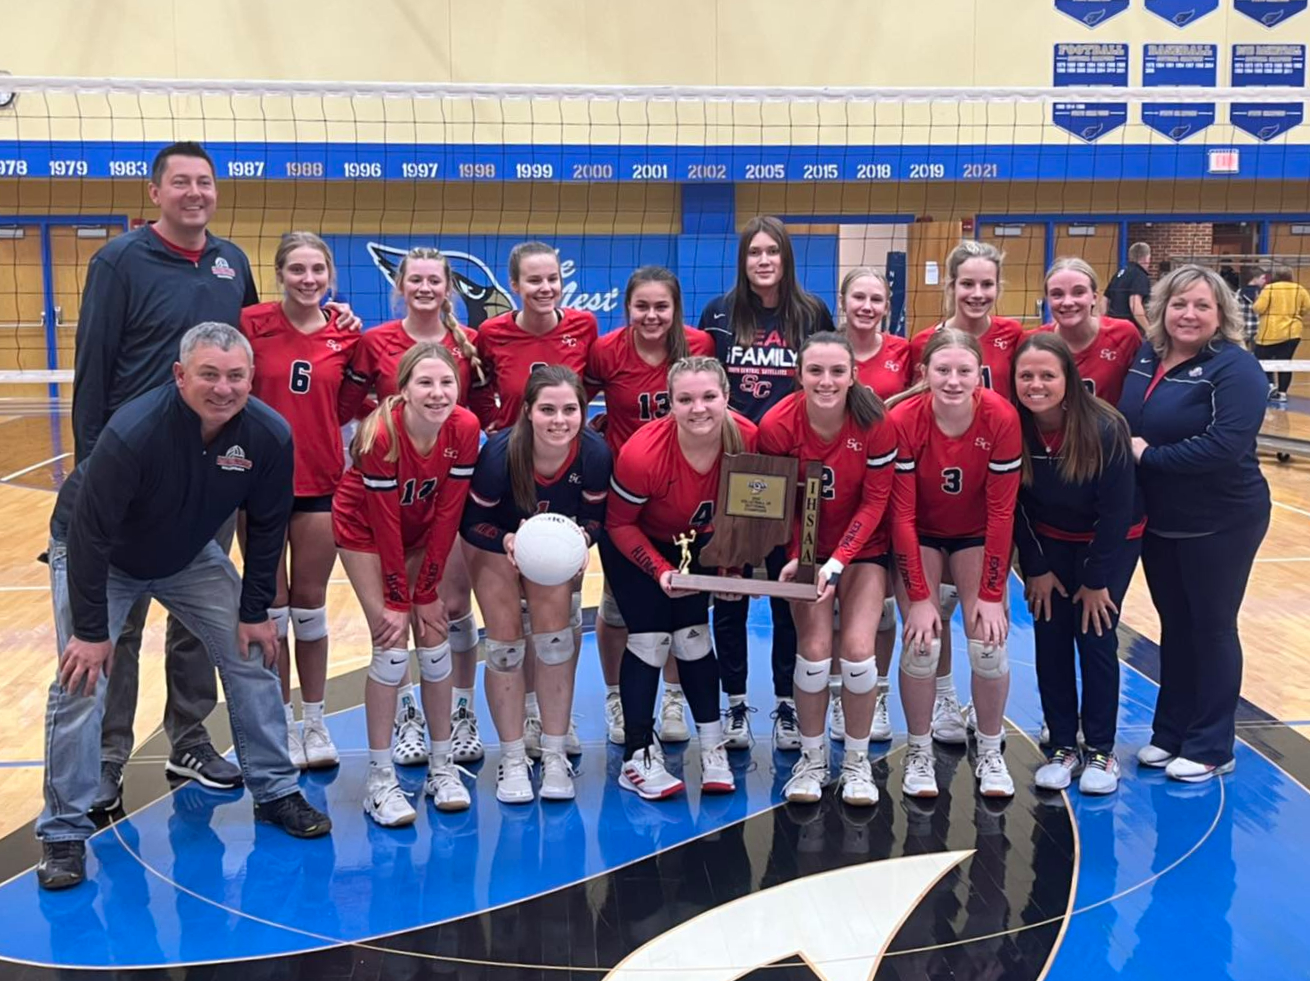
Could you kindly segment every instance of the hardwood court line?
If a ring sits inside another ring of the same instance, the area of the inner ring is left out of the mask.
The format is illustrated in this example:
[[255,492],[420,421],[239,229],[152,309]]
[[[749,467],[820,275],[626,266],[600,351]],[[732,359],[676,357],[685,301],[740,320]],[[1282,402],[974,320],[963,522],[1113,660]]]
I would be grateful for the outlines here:
[[9,474],[0,478],[0,483],[7,482],[14,478],[24,475],[30,472],[57,461],[64,459],[73,455],[70,451],[55,456]]
[[1275,506],[1298,514],[1306,517],[1310,517],[1310,511],[1272,499],[1271,503]]

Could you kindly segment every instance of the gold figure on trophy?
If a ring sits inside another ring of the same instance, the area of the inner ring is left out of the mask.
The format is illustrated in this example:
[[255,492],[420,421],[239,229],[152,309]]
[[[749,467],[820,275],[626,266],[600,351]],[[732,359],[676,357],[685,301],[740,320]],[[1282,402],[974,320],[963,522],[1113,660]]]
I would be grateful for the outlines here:
[[692,558],[691,553],[691,547],[696,537],[696,531],[692,528],[686,534],[674,537],[673,543],[681,549],[681,557],[678,570],[680,574],[687,575],[689,571]]

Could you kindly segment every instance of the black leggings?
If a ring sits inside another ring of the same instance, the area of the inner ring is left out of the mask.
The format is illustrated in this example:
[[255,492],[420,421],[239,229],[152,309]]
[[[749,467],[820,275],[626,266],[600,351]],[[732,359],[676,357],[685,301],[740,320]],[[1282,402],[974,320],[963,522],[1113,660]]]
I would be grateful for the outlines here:
[[[1255,344],[1255,354],[1258,360],[1291,360],[1294,356],[1300,342],[1298,338],[1278,343],[1265,345]],[[1278,372],[1276,384],[1279,392],[1286,394],[1293,379],[1293,374],[1289,372]],[[1274,373],[1265,373],[1271,385],[1275,383]]]
[[[732,603],[715,599],[713,626],[715,645],[718,652],[724,693],[728,695],[745,695],[747,690],[749,597]],[[769,602],[772,616],[772,669],[774,693],[778,697],[792,697],[797,645],[797,636],[788,600],[771,598]],[[765,563],[770,579],[776,580],[787,560],[786,549],[780,545],[766,557]],[[751,576],[752,569],[748,566],[742,573]]]

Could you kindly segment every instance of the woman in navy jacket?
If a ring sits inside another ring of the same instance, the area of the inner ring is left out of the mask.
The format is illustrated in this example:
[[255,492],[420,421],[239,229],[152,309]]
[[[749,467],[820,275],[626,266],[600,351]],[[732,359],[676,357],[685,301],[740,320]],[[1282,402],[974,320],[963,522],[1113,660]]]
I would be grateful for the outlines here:
[[[1119,695],[1119,667],[1116,629],[1121,604],[1140,555],[1143,520],[1127,423],[1111,406],[1091,395],[1080,376],[1073,353],[1064,339],[1053,333],[1033,333],[1018,347],[1013,364],[1013,391],[1024,434],[1023,478],[1018,498],[1015,535],[1028,603],[1033,614],[1038,684],[1053,747],[1049,762],[1035,772],[1038,788],[1064,790],[1080,768],[1079,790],[1087,794],[1106,794],[1117,790],[1120,768],[1114,753]],[[1074,656],[1076,645],[1083,683],[1080,708]],[[1087,751],[1085,758],[1077,746],[1080,718]]]
[[1126,380],[1120,407],[1130,426],[1148,518],[1142,551],[1143,567],[1160,622],[1160,686],[1151,741],[1137,753],[1141,765],[1165,768],[1171,778],[1197,783],[1234,769],[1235,711],[1240,695],[1242,660],[1237,618],[1255,556],[1269,525],[1270,494],[1256,457],[1256,437],[1264,418],[1267,384],[1257,362],[1242,346],[1242,319],[1231,291],[1214,271],[1188,264],[1160,279],[1152,294],[1147,338]]

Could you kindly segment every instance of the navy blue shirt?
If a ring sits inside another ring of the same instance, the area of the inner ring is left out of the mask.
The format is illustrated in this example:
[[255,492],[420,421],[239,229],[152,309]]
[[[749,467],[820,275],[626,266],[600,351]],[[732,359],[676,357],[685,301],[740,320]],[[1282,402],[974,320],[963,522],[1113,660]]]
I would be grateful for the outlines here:
[[[572,518],[594,543],[604,523],[612,463],[611,454],[603,436],[585,427],[571,457],[548,483],[539,476],[535,479],[537,506],[535,513],[553,512]],[[462,521],[461,534],[471,544],[486,551],[504,553],[504,536],[517,530],[522,521],[532,516],[516,506],[510,476],[508,454],[511,428],[492,435],[483,446],[476,465]]]
[[174,382],[161,386],[122,407],[105,428],[90,457],[80,466],[81,484],[68,529],[68,578],[75,636],[87,642],[109,640],[106,583],[110,566],[133,579],[150,580],[174,575],[191,563],[235,510],[246,510],[244,573],[239,612],[241,622],[262,623],[275,596],[276,570],[293,501],[294,454],[290,428],[280,415],[253,397],[207,446],[202,441],[200,419],[184,401]]
[[1264,421],[1268,384],[1256,360],[1248,351],[1218,338],[1192,358],[1172,368],[1146,397],[1160,360],[1148,341],[1141,347],[1126,378],[1119,407],[1134,434],[1150,444],[1139,461],[1138,480],[1144,494],[1149,531],[1187,535],[1210,533],[1266,519],[1271,506],[1269,490],[1256,456],[1256,437]]
[[1025,441],[1025,452],[1031,464],[1032,483],[1020,486],[1015,525],[1015,541],[1025,578],[1041,575],[1051,571],[1040,544],[1043,536],[1078,541],[1091,537],[1085,554],[1081,582],[1090,589],[1107,588],[1110,574],[1116,569],[1115,555],[1123,548],[1130,529],[1141,521],[1144,507],[1135,482],[1135,466],[1128,442],[1106,420],[1101,423],[1102,470],[1096,479],[1072,484],[1060,474],[1060,451],[1049,452],[1040,438],[1030,434]]
[[1144,331],[1145,325],[1139,322],[1132,310],[1130,299],[1134,295],[1140,298],[1145,309],[1150,297],[1151,285],[1149,274],[1145,268],[1136,262],[1129,261],[1127,265],[1118,270],[1105,290],[1107,315],[1135,323],[1140,331]]
[[[732,320],[731,293],[710,300],[703,311],[698,326],[714,339],[717,357],[728,375],[730,407],[757,424],[767,411],[795,389],[797,350],[788,345],[779,330],[780,309],[763,307],[752,291],[750,299],[756,322],[756,335],[752,344],[744,347],[737,343]],[[834,329],[831,313],[821,299],[814,297],[819,311],[813,323],[802,324],[801,339],[817,331]]]
[[108,419],[120,406],[171,379],[182,337],[190,328],[208,320],[238,326],[241,308],[259,302],[248,259],[237,245],[208,233],[200,261],[192,262],[168,247],[151,227],[143,226],[109,241],[89,262],[77,327],[72,418],[77,462],[87,459]]

